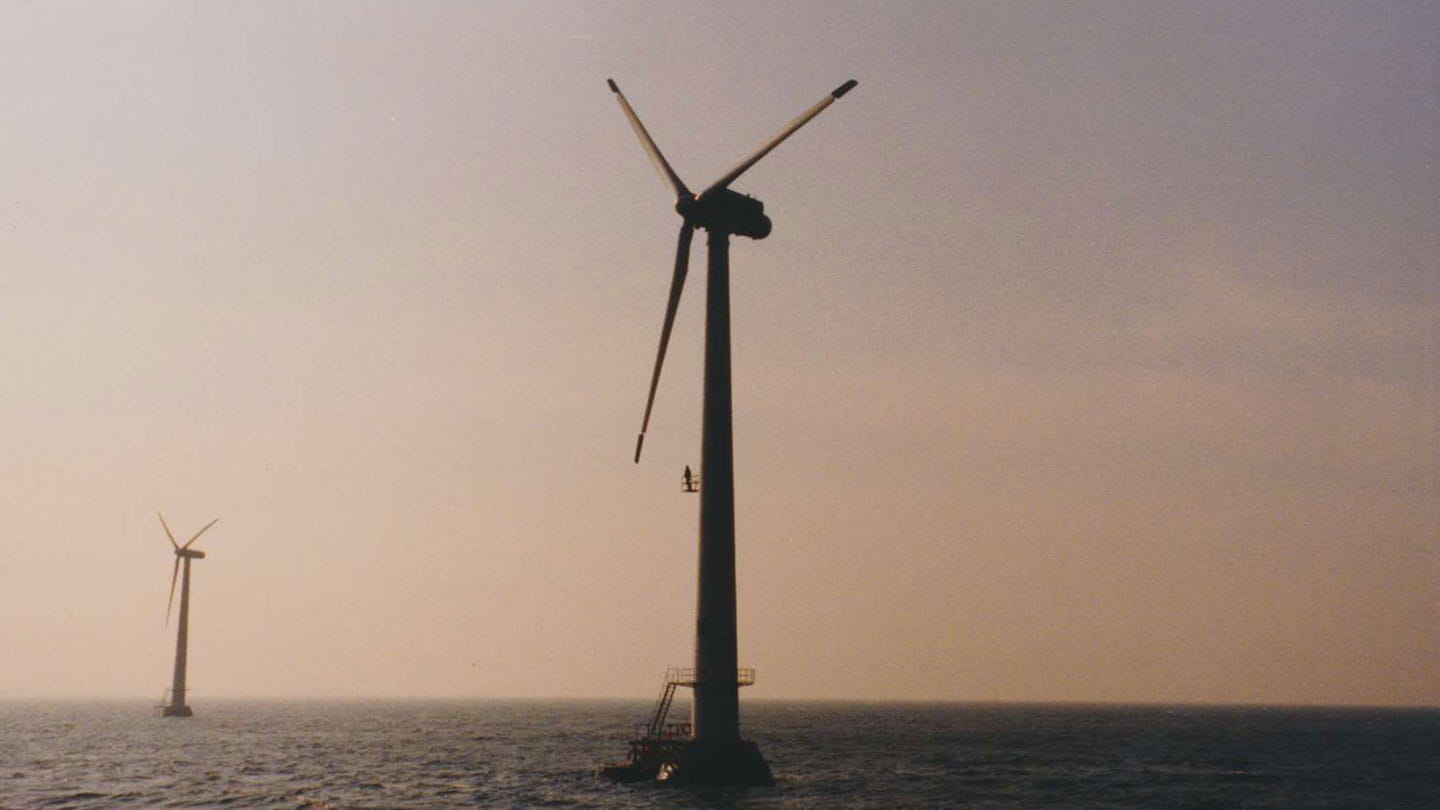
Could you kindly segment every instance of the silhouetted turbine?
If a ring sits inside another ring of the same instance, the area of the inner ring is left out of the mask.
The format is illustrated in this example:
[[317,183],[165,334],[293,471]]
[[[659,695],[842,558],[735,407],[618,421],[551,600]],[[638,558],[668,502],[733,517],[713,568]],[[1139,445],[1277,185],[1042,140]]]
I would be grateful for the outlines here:
[[773,778],[756,745],[739,736],[734,549],[733,459],[728,248],[731,234],[762,240],[772,231],[760,201],[728,189],[748,169],[858,83],[849,80],[799,116],[743,161],[695,196],[669,164],[613,79],[607,82],[653,163],[676,195],[675,211],[682,217],[672,278],[655,362],[634,458],[638,464],[688,267],[690,244],[696,227],[708,230],[707,294],[700,504],[700,546],[693,721],[693,738],[670,777],[672,781],[713,784],[769,784]]
[[[167,605],[166,623],[167,627],[174,601],[175,585],[178,577],[181,582],[180,611],[178,623],[176,652],[170,700],[163,710],[163,717],[190,717],[193,713],[185,701],[188,642],[188,619],[190,580],[190,564],[192,560],[205,558],[205,552],[189,548],[205,532],[218,521],[218,517],[207,524],[183,545],[178,544],[161,514],[157,514],[176,555]],[[183,566],[183,577],[179,576]]]

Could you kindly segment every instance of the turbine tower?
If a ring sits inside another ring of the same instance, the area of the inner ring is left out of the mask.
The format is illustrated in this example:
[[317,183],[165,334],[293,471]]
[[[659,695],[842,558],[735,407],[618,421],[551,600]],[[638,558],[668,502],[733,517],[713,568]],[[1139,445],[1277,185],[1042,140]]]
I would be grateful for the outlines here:
[[[205,558],[205,552],[190,549],[191,545],[207,530],[217,522],[218,518],[207,524],[183,545],[177,543],[162,515],[156,512],[174,550],[176,558],[172,574],[172,581],[167,605],[166,624],[169,620],[170,612],[173,607],[176,579],[181,578],[181,591],[174,670],[169,702],[163,706],[162,716],[167,717],[190,717],[193,713],[185,701],[188,636],[188,624],[191,560]],[[183,577],[180,577],[183,562]]]
[[613,80],[607,82],[653,163],[676,194],[675,210],[682,217],[672,281],[635,456],[638,464],[678,304],[686,278],[691,240],[696,227],[706,229],[708,250],[700,491],[699,559],[692,737],[667,772],[670,782],[727,785],[764,785],[772,783],[772,774],[756,744],[741,739],[739,727],[735,574],[729,280],[729,241],[732,234],[761,240],[770,234],[771,224],[760,201],[731,190],[729,185],[787,138],[858,84],[855,80],[847,81],[791,122],[765,144],[698,195],[691,192],[673,170]]

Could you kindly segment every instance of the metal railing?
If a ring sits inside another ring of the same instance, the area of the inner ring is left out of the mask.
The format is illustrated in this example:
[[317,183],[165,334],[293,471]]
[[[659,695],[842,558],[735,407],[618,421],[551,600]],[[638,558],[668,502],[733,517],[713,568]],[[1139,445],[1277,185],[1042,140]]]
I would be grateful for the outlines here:
[[[667,723],[668,714],[673,703],[676,688],[682,686],[693,688],[698,684],[694,668],[672,668],[666,670],[665,682],[652,714],[652,718],[643,735],[643,739],[688,738],[691,733],[690,723]],[[736,686],[754,685],[755,680],[755,670],[751,668],[738,668],[736,672]]]
[[[697,682],[695,668],[668,668],[666,675],[667,684],[674,684],[693,688]],[[755,668],[736,668],[736,680],[737,686],[746,686],[755,684]]]

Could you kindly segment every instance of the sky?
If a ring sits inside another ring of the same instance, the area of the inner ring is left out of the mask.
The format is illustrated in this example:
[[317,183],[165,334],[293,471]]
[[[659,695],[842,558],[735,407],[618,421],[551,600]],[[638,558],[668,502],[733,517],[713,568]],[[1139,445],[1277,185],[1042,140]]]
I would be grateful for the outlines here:
[[773,235],[732,244],[739,654],[758,676],[742,699],[1058,701],[1440,705],[1440,6],[1425,2],[731,3],[334,2],[6,2],[0,17],[0,698],[159,698],[170,679],[175,631],[164,621],[173,557],[156,512],[184,539],[215,517],[192,570],[190,703],[227,697],[653,697],[666,670],[692,658],[698,499],[680,491],[680,470],[699,461],[703,240],[697,241],[641,464],[632,463],[680,221],[604,80],[617,81],[682,179],[701,188],[846,79],[860,84],[734,184],[765,202]]

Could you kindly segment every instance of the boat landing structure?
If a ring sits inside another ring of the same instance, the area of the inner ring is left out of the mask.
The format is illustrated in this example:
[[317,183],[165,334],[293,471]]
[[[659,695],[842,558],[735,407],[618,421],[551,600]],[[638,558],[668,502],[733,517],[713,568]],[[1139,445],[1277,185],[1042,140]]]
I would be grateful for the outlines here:
[[193,717],[193,711],[186,703],[184,699],[184,692],[176,693],[171,689],[166,689],[160,703],[155,706],[156,715],[163,717]]
[[[655,780],[665,782],[671,781],[684,761],[686,752],[694,741],[692,722],[669,722],[669,714],[678,688],[683,687],[694,689],[697,683],[695,668],[669,668],[666,673],[665,682],[648,725],[641,728],[638,736],[629,742],[629,761],[604,765],[598,773],[609,780],[623,783]],[[754,668],[739,668],[736,673],[736,687],[753,685],[755,681]],[[763,778],[756,780],[760,784],[768,784],[772,777],[762,758],[757,764],[764,769]]]

